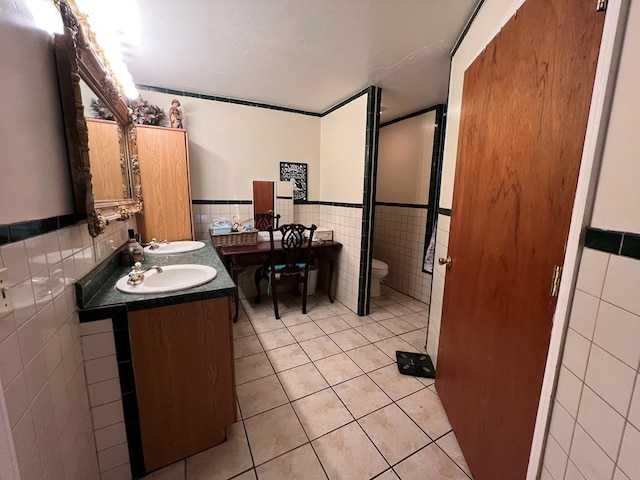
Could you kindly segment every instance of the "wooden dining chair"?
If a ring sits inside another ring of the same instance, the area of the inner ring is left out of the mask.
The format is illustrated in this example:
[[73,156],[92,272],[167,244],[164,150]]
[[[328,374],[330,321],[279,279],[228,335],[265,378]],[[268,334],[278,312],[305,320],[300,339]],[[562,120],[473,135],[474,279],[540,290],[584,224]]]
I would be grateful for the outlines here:
[[271,213],[259,213],[254,215],[254,226],[257,230],[262,231],[267,231],[270,226],[275,229],[279,229],[279,221],[281,217],[281,214],[274,215]]
[[[269,282],[269,286],[273,300],[275,318],[280,319],[278,304],[278,298],[277,287],[283,285],[292,285],[296,288],[299,283],[303,282],[302,301],[302,313],[306,313],[307,289],[307,279],[309,275],[309,267],[311,247],[314,233],[317,228],[315,224],[309,227],[299,224],[285,224],[277,229],[269,228],[270,240],[270,263],[265,269],[263,275]],[[282,235],[281,239],[274,239],[274,232],[280,232]],[[305,231],[309,231],[309,238],[305,239]]]

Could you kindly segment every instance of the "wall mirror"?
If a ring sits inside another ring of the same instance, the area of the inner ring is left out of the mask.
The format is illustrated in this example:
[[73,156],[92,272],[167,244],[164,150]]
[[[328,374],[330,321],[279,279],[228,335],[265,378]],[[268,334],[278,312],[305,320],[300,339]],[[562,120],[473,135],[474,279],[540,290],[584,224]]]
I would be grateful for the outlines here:
[[[86,22],[70,3],[61,0],[59,4],[64,26],[64,35],[55,35],[55,48],[62,106],[68,149],[76,213],[87,216],[89,232],[94,237],[104,232],[107,224],[115,220],[124,220],[141,211],[143,204],[137,155],[136,130],[131,120],[129,110],[121,94],[89,40]],[[100,100],[113,117],[113,121],[98,120],[88,117],[84,112],[91,112],[89,106],[93,97]]]

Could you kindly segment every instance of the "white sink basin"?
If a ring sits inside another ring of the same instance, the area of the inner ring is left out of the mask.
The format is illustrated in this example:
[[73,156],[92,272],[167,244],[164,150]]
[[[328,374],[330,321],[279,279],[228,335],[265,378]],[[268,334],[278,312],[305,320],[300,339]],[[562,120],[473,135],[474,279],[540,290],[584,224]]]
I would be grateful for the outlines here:
[[127,283],[128,279],[128,275],[119,279],[116,284],[116,288],[122,292],[136,294],[153,294],[178,291],[202,285],[214,279],[217,275],[217,270],[212,267],[204,265],[188,264],[181,264],[177,265],[162,266],[162,273],[159,273],[155,270],[150,270],[146,272],[144,281],[138,285],[132,285]]
[[148,246],[144,248],[144,253],[152,255],[162,255],[188,252],[197,250],[204,247],[206,243],[199,241],[174,241],[167,243],[161,243],[158,249],[152,249]]

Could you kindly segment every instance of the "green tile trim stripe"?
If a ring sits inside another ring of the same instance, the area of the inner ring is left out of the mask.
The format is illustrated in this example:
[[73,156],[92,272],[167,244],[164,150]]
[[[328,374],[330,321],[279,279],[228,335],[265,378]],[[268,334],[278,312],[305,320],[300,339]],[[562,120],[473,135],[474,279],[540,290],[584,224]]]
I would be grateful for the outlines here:
[[374,231],[376,186],[377,182],[378,149],[380,125],[380,111],[382,91],[379,87],[371,86],[368,90],[367,109],[366,138],[364,168],[363,202],[361,242],[357,315],[368,315],[370,306],[370,285],[373,254],[372,250]]
[[438,208],[438,214],[451,217],[451,209],[442,208]]
[[437,109],[443,105],[439,104],[434,106],[414,112],[398,118],[385,122],[380,125],[380,129],[393,124],[400,122],[404,120],[410,119]]
[[402,203],[390,202],[376,201],[375,204],[377,206],[385,206],[405,208],[423,209],[427,209],[430,207],[426,204],[422,204]]
[[333,206],[351,208],[363,208],[363,205],[358,203],[335,202],[327,201],[320,201],[298,200],[294,200],[294,205],[316,205]]
[[86,220],[86,215],[67,214],[67,215],[56,216],[47,218],[0,225],[0,246],[3,245],[16,242],[71,226]]
[[585,234],[585,247],[617,255],[636,259],[640,259],[640,234],[628,232],[614,231],[604,230],[591,227],[587,227]]
[[253,204],[252,200],[239,200],[235,199],[227,200],[211,200],[199,199],[195,199],[191,201],[193,205],[240,205]]
[[139,84],[135,86],[141,91],[145,91],[161,93],[178,96],[196,98],[206,100],[267,109],[316,117],[322,117],[329,114],[368,92],[370,88],[366,88],[335,105],[323,112],[313,112],[260,102],[200,93],[148,85]]

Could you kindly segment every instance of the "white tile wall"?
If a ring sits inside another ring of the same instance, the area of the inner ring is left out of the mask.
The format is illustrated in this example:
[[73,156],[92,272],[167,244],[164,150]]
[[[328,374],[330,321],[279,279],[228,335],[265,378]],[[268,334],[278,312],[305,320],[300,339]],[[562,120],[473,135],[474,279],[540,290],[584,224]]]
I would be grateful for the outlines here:
[[0,319],[0,375],[22,479],[40,479],[89,480],[99,478],[96,450],[92,432],[92,423],[80,341],[80,332],[73,284],[124,242],[127,237],[127,228],[135,228],[135,219],[125,222],[114,222],[107,227],[106,233],[94,240],[89,236],[86,224],[77,225],[0,247],[0,264],[8,267],[15,307],[14,312]]
[[[640,313],[637,308],[638,290],[640,283],[640,261],[584,248],[582,256],[563,357],[549,435],[569,455],[565,476],[553,476],[554,480],[580,478],[591,479],[640,480],[640,434],[638,427],[640,420]],[[555,458],[551,452],[544,460],[545,469],[553,474]]]
[[425,244],[426,221],[427,209],[377,205],[374,226],[374,258],[381,260],[389,265],[389,274],[385,283],[394,289],[428,304],[430,300],[432,275],[422,272]]
[[223,216],[233,223],[237,218],[240,222],[247,221],[253,222],[253,204],[232,204],[230,205],[192,205],[194,220],[195,239],[209,242],[210,240],[208,229],[212,221]]

